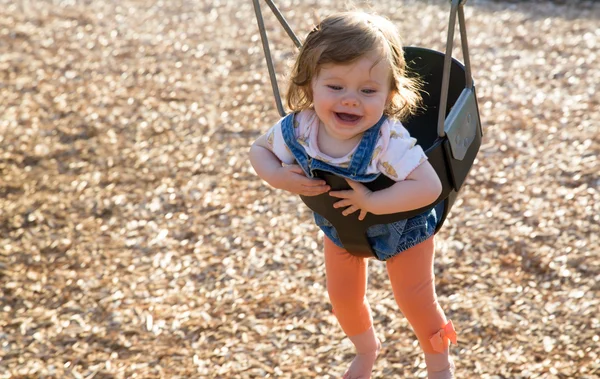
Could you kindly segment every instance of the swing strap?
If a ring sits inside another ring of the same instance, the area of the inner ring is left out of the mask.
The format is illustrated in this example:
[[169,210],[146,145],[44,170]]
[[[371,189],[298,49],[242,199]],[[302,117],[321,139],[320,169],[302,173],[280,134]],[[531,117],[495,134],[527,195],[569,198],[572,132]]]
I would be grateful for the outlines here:
[[[282,117],[286,116],[282,103],[271,54],[270,51],[268,39],[260,6],[259,0],[253,0],[254,7],[262,43],[263,49],[267,64],[269,75],[276,104],[279,113]],[[279,10],[271,0],[265,0],[265,1],[271,9],[286,32],[299,49],[302,45],[300,41],[294,33],[289,25]]]
[[461,43],[464,58],[465,74],[465,88],[471,92],[473,89],[473,82],[471,74],[471,69],[466,29],[466,25],[464,13],[464,5],[467,0],[451,0],[451,7],[446,47],[443,72],[441,95],[439,108],[438,121],[438,125],[437,129],[439,137],[443,138],[446,134],[445,130],[446,112],[447,101],[449,88],[450,74],[455,26],[457,13],[458,14]]

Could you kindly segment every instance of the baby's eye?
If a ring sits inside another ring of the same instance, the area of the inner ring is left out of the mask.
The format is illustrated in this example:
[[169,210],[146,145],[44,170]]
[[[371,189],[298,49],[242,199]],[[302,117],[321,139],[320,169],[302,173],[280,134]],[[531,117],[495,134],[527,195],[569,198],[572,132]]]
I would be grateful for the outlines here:
[[375,89],[365,89],[361,91],[366,94],[372,94],[378,91],[374,90]]
[[341,86],[331,85],[327,85],[327,87],[333,90],[341,90],[342,88]]

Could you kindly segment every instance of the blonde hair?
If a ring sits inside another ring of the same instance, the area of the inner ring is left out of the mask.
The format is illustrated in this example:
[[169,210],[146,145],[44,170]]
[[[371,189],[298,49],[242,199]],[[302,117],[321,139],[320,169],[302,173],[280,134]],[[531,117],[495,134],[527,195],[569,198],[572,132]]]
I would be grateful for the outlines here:
[[401,40],[397,28],[385,17],[354,11],[334,14],[321,21],[307,36],[292,69],[286,100],[288,106],[293,112],[311,108],[313,101],[311,83],[313,78],[317,76],[322,65],[331,63],[336,64],[351,64],[368,53],[381,51],[383,54],[379,60],[386,59],[391,67],[391,78],[390,89],[392,94],[391,99],[383,113],[389,117],[401,120],[415,113],[421,101],[421,97],[419,93],[420,83],[418,79],[408,77]]

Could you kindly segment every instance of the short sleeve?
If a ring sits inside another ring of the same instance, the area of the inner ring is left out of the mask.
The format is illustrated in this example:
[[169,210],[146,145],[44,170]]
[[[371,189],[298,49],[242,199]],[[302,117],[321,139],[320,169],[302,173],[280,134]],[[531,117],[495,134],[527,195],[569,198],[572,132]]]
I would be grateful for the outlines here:
[[270,149],[277,157],[281,161],[286,164],[292,164],[296,161],[292,153],[287,146],[284,140],[282,133],[282,119],[269,129],[266,134],[267,138],[268,145]]
[[400,122],[396,122],[389,126],[389,134],[385,132],[387,141],[383,146],[384,147],[378,160],[378,169],[385,175],[396,181],[405,180],[419,165],[428,159],[420,145],[418,145],[416,139],[410,136],[409,132],[404,128]]

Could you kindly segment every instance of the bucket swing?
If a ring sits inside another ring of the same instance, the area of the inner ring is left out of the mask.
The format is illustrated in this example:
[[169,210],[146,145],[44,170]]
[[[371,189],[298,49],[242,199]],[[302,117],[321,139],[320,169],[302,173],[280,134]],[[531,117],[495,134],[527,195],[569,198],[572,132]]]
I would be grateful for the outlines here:
[[[442,192],[434,202],[424,207],[410,211],[383,215],[368,214],[362,221],[355,217],[347,217],[342,214],[343,209],[332,207],[338,199],[325,194],[314,196],[300,196],[303,202],[313,211],[324,217],[334,226],[345,249],[351,254],[361,257],[376,257],[365,234],[370,226],[390,223],[416,216],[435,207],[440,220],[435,232],[439,231],[458,195],[472,166],[481,144],[482,131],[474,84],[471,74],[464,11],[465,0],[451,0],[451,6],[446,49],[445,53],[421,47],[404,47],[406,64],[411,71],[416,73],[423,83],[421,94],[425,110],[402,124],[424,150],[442,184]],[[253,0],[256,17],[277,108],[282,118],[286,115],[282,103],[261,10],[259,0]],[[346,190],[350,188],[345,179],[317,169],[314,174],[328,183],[332,190]],[[265,0],[295,45],[301,48],[301,43],[281,13],[271,0]],[[452,57],[455,23],[458,16],[464,64]],[[380,174],[374,181],[363,184],[373,191],[384,189],[394,184],[393,180]]]

